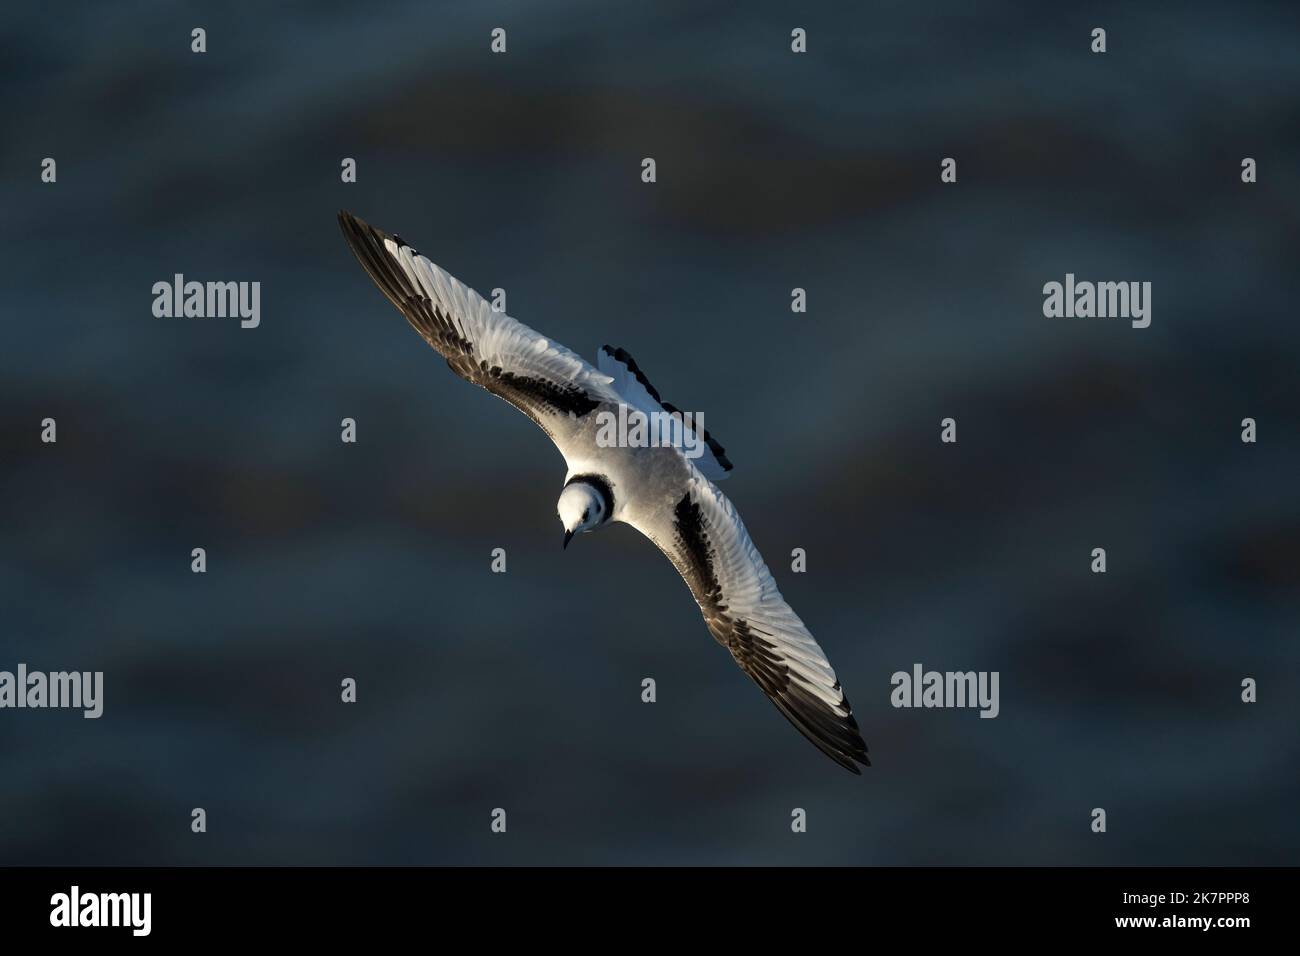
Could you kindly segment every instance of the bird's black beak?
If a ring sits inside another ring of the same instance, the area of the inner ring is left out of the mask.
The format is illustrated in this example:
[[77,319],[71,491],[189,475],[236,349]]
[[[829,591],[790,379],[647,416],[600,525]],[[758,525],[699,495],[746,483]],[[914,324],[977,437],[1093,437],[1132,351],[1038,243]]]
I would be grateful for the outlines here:
[[562,550],[566,550],[569,543],[574,535],[574,531],[570,530],[565,530],[564,538]]

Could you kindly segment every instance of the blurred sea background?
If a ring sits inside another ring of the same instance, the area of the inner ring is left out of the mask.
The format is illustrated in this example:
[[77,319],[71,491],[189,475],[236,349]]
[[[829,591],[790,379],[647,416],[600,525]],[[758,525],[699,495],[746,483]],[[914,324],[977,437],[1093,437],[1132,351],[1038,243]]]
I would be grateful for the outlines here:
[[[1300,271],[1300,9],[1293,4],[971,4],[283,3],[7,4],[0,14],[0,205],[4,221],[0,352],[0,669],[103,670],[105,713],[0,710],[0,864],[1294,864],[1300,861],[1300,416]],[[829,654],[860,720],[875,765],[857,779],[837,768],[790,728],[708,634],[687,589],[655,547],[625,526],[581,539],[563,555],[554,507],[565,467],[545,436],[517,411],[456,379],[373,287],[338,234],[341,207],[405,238],[473,288],[507,290],[509,313],[590,358],[604,342],[628,348],[667,400],[703,415],[737,466],[726,486],[790,602]],[[889,676],[918,662],[928,669],[1000,671],[1001,712],[893,709]],[[173,277],[261,282],[261,323],[153,317],[151,287]],[[1082,279],[1152,281],[1152,323],[1043,317],[1043,283]],[[960,441],[941,445],[939,420],[952,416]],[[1108,53],[1089,52],[1094,26],[1108,29]],[[190,573],[191,548],[207,549],[208,573]],[[207,54],[190,53],[191,28],[207,29]],[[42,418],[57,419],[58,444],[40,443]],[[791,314],[791,288],[807,289],[808,313]],[[1107,548],[1108,573],[1090,573],[1092,548]],[[340,703],[342,678],[358,680],[358,703]],[[507,29],[507,54],[489,52],[492,28]],[[357,419],[358,443],[339,442],[343,417]],[[958,183],[939,182],[945,156],[958,159]],[[790,52],[792,28],[807,29],[808,54]],[[807,809],[808,833],[790,833],[792,808]],[[508,834],[489,832],[495,807],[508,810]],[[340,182],[342,158],[357,159],[358,183]],[[1258,420],[1258,443],[1241,443],[1242,418]],[[1258,703],[1241,703],[1242,678],[1258,680]],[[207,810],[208,833],[190,833],[193,807]],[[1092,807],[1107,809],[1107,833],[1090,832]],[[791,549],[807,550],[807,573],[790,573]],[[1258,160],[1258,183],[1240,182],[1245,156]],[[57,184],[39,181],[45,156],[57,159]],[[495,547],[507,549],[508,573],[489,572]],[[642,678],[656,679],[658,703],[641,703]],[[656,158],[658,182],[640,182],[645,156]]]

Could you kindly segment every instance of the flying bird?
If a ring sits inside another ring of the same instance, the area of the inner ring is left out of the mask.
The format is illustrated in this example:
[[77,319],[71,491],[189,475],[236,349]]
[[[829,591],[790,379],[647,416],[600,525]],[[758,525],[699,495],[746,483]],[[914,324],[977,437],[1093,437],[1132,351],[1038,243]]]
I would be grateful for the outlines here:
[[[824,652],[781,594],[733,506],[714,484],[733,469],[722,446],[697,422],[663,399],[628,352],[603,345],[595,368],[576,354],[499,311],[402,240],[341,210],[338,217],[345,238],[364,269],[420,336],[441,355],[456,374],[517,407],[550,437],[566,460],[567,472],[557,505],[566,548],[573,537],[620,521],[632,526],[658,546],[689,586],[710,632],[780,711],[807,738],[840,766],[860,775],[858,764],[869,765],[866,748],[850,705]],[[596,438],[603,413],[620,411],[672,417],[680,426],[681,442],[618,448]]]

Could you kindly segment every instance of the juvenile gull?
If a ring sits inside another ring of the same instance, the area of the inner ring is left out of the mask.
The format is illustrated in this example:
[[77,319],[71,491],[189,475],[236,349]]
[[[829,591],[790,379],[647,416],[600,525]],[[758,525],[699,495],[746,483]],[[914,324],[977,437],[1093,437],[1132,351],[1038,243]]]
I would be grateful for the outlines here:
[[[559,448],[568,468],[557,506],[566,548],[573,536],[619,521],[631,525],[657,545],[687,582],[711,633],[794,726],[836,763],[857,774],[870,761],[849,703],[825,654],[783,598],[730,501],[714,485],[733,468],[722,447],[700,425],[696,437],[692,420],[664,401],[626,350],[605,345],[598,355],[598,367],[504,314],[420,254],[399,237],[385,233],[342,210],[339,225],[358,260],[386,296],[458,375],[509,402],[538,424]],[[686,433],[681,445],[654,447],[604,447],[596,440],[602,411],[617,414],[621,406],[659,415],[677,415]],[[693,437],[698,457],[689,457],[684,448]]]

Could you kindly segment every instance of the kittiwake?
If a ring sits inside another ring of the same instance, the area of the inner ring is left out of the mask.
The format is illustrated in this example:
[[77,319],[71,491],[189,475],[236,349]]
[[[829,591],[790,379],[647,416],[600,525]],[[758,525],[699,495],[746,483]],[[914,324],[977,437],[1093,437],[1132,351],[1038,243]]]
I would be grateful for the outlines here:
[[[568,469],[557,505],[566,547],[572,537],[619,521],[631,525],[656,544],[686,581],[713,636],[799,731],[835,762],[856,774],[870,760],[850,705],[824,652],[781,594],[733,506],[714,484],[733,468],[722,447],[703,427],[662,399],[632,357],[623,348],[602,347],[595,368],[573,352],[501,312],[404,242],[341,210],[338,222],[359,263],[410,324],[458,375],[509,402],[540,426],[562,453]],[[675,416],[686,438],[696,439],[693,456],[680,444],[663,446],[612,447],[596,440],[602,413],[630,409],[650,415]]]

